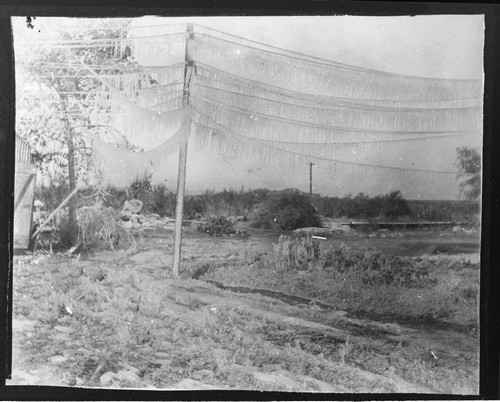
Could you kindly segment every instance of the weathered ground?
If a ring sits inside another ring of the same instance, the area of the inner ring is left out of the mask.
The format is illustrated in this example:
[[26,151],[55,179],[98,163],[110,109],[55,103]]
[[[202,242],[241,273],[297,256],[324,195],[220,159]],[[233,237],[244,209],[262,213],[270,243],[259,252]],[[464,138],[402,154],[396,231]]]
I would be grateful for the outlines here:
[[[394,393],[399,392],[473,394],[478,392],[478,335],[467,325],[448,325],[444,321],[411,323],[369,314],[362,315],[340,309],[350,305],[332,305],[330,300],[307,298],[300,287],[280,286],[276,282],[258,283],[248,272],[253,266],[248,262],[271,250],[279,235],[275,233],[254,231],[248,239],[214,238],[187,228],[183,243],[183,271],[180,278],[171,278],[172,231],[168,230],[146,230],[134,253],[119,251],[100,252],[75,258],[62,255],[32,259],[17,257],[14,264],[13,377],[7,384],[34,384],[175,389],[246,389],[282,391]],[[339,234],[336,239],[355,244],[370,244],[389,254],[417,255],[467,251],[469,259],[478,259],[477,241],[447,235],[434,237],[415,235],[389,237]],[[224,285],[240,289],[224,289]]]

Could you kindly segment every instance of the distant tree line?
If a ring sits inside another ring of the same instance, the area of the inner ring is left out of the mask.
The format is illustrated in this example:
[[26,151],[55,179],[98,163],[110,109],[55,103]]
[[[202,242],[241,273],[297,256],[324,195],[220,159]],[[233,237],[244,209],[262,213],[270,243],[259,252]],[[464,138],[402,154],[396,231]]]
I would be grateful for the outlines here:
[[[226,190],[220,191],[207,191],[198,195],[186,196],[184,203],[184,216],[188,219],[200,218],[204,216],[232,216],[255,220],[262,227],[285,227],[305,225],[312,226],[319,224],[318,217],[323,216],[334,219],[365,220],[410,220],[433,221],[458,221],[477,222],[479,207],[478,201],[437,201],[405,200],[400,191],[393,191],[387,194],[373,197],[360,193],[356,196],[330,197],[315,195],[311,196],[296,189],[277,191],[262,189],[241,191]],[[174,216],[176,194],[164,185],[152,185],[147,177],[136,182],[126,189],[107,188],[108,195],[101,201],[106,205],[120,210],[125,200],[134,198],[143,201],[143,213],[155,213],[161,216]],[[49,210],[55,209],[64,198],[67,191],[63,186],[52,186],[37,189],[37,197],[42,200]],[[79,207],[95,201],[95,198],[88,198],[92,193],[91,189],[79,191],[78,198]]]

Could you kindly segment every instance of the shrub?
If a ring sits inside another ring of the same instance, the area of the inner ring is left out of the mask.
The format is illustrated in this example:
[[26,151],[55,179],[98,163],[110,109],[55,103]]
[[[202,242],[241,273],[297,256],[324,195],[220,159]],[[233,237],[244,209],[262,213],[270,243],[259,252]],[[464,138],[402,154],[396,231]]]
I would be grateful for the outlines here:
[[120,220],[119,213],[110,207],[106,208],[102,208],[98,206],[92,206],[90,207],[82,207],[77,211],[78,221],[78,235],[83,247],[87,249],[97,249],[108,248],[113,249],[120,245],[126,244],[128,246],[130,242],[134,242],[132,235],[120,225]]
[[131,198],[135,199],[139,199],[144,202],[140,197],[147,197],[152,191],[151,180],[149,176],[145,176],[141,179],[137,178],[130,186],[127,190],[127,195]]
[[[204,213],[206,208],[206,205],[203,199],[199,197],[189,197],[185,199],[184,204],[183,210],[184,212],[184,216],[189,219],[193,219],[198,217]],[[174,203],[175,201],[175,194],[174,196]],[[175,210],[175,203],[174,208]]]
[[151,183],[150,177],[146,176],[144,178],[135,180],[129,187],[123,190],[112,188],[107,191],[113,196],[110,199],[105,205],[113,207],[115,209],[121,209],[126,200],[135,199],[140,200],[143,204],[142,212],[147,213],[155,213],[161,216],[169,215],[173,216],[175,212],[175,202],[176,194],[167,189],[165,185],[161,184],[153,185]]
[[280,236],[278,244],[273,244],[274,248],[273,253],[274,260],[277,271],[281,272],[289,270],[304,270],[311,269],[319,259],[319,254],[320,254],[318,242],[309,236],[301,238],[292,238],[284,235]]
[[388,285],[392,284],[405,287],[424,287],[434,281],[429,277],[430,269],[430,263],[424,260],[418,261],[410,258],[391,256],[387,256],[376,251],[357,249],[340,244],[333,247],[326,251],[321,257],[321,261],[323,268],[330,271],[335,275],[346,275],[357,277],[363,284],[378,285]]
[[268,229],[293,230],[301,227],[316,226],[321,226],[321,220],[319,215],[314,206],[310,203],[309,199],[306,195],[298,193],[277,193],[264,202],[257,206],[250,216],[251,226]]
[[35,187],[35,199],[38,199],[43,202],[47,211],[55,210],[60,204],[70,193],[69,186],[65,185],[60,185],[56,186],[51,184],[50,186]]
[[331,197],[315,197],[313,202],[322,215],[332,218],[355,218],[359,219],[382,218],[400,218],[411,214],[411,210],[409,206],[408,201],[404,199],[399,191],[395,191],[382,196],[370,197],[361,192],[353,198],[350,194],[343,198]]
[[380,198],[381,202],[381,213],[384,217],[389,218],[395,218],[400,217],[407,216],[411,213],[408,202],[403,198],[401,192],[396,190],[389,193]]
[[161,184],[152,187],[150,199],[150,203],[146,205],[145,212],[155,213],[161,216],[167,216],[165,215],[173,216],[175,213],[175,209],[176,195],[171,191],[167,189],[165,185]]
[[56,216],[54,221],[56,234],[59,241],[59,244],[65,248],[69,248],[73,246],[74,240],[73,230],[69,224],[69,217],[67,211],[63,209],[59,211],[59,212]]
[[246,231],[234,228],[232,221],[228,219],[224,216],[213,216],[209,217],[208,221],[200,223],[197,228],[200,231],[206,232],[213,236],[231,235],[234,236],[247,236]]

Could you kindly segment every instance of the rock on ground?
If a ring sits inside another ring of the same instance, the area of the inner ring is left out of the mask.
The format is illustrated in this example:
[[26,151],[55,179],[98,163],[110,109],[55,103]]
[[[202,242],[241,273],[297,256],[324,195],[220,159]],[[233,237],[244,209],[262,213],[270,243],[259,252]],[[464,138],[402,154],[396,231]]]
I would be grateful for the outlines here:
[[143,202],[139,200],[135,199],[125,201],[124,205],[122,209],[122,213],[126,213],[137,214],[141,212],[143,206]]

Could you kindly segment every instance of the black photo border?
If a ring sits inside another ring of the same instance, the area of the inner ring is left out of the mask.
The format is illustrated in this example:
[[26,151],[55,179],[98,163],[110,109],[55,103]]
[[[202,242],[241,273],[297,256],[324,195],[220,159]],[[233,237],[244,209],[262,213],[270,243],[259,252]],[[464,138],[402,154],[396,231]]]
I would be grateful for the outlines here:
[[[0,205],[0,322],[0,400],[7,400],[379,400],[494,400],[500,398],[499,388],[500,292],[499,284],[500,272],[499,261],[500,247],[496,234],[499,230],[500,186],[497,173],[500,159],[500,125],[499,79],[495,79],[495,70],[500,75],[500,7],[494,3],[448,2],[346,1],[330,1],[312,0],[308,1],[258,0],[254,1],[200,0],[172,0],[168,2],[157,0],[108,1],[0,0],[0,196],[2,201]],[[483,176],[481,241],[480,345],[480,394],[464,396],[435,394],[331,394],[283,393],[248,391],[181,391],[119,390],[45,386],[5,386],[5,379],[9,378],[11,369],[12,321],[12,260],[15,128],[15,96],[14,65],[10,16],[136,17],[145,15],[180,16],[254,16],[347,15],[378,16],[452,14],[481,14],[485,16],[485,37],[484,60],[485,82],[484,105]]]

